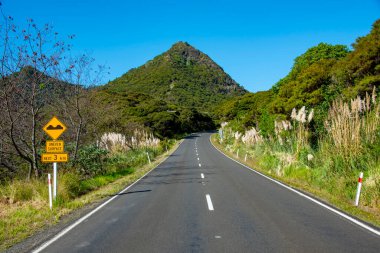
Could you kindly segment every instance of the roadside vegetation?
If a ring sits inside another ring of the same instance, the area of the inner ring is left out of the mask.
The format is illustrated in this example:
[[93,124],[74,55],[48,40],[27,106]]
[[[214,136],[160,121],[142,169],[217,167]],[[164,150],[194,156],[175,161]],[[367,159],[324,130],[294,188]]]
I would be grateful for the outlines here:
[[[270,175],[322,198],[346,211],[374,224],[380,225],[380,109],[379,101],[380,59],[380,20],[377,19],[368,35],[358,38],[352,46],[353,50],[343,45],[331,45],[323,43],[311,48],[295,59],[293,67],[288,75],[282,79],[268,91],[247,94],[227,102],[219,108],[218,113],[222,123],[223,138],[218,140],[220,146],[226,152],[244,161],[246,157],[250,165]],[[363,187],[359,207],[353,207],[359,172],[364,172]]]
[[[376,21],[370,34],[357,40],[353,52],[342,46],[333,46],[326,44],[321,44],[310,49],[304,54],[296,58],[293,68],[287,77],[281,80],[269,91],[246,95],[239,100],[231,100],[220,108],[221,117],[230,122],[221,124],[223,132],[223,140],[219,139],[220,144],[229,152],[249,162],[254,166],[273,176],[317,195],[344,209],[378,225],[380,224],[380,161],[379,156],[380,138],[379,134],[380,126],[379,116],[378,82],[380,75],[379,45],[380,39],[380,21]],[[359,208],[352,207],[356,191],[358,174],[364,172],[363,185]]]
[[57,198],[53,203],[53,209],[50,210],[48,202],[48,190],[47,179],[43,177],[27,181],[23,179],[15,179],[0,186],[0,250],[3,250],[28,237],[39,231],[57,223],[68,214],[80,208],[101,202],[105,198],[115,194],[139,178],[168,156],[170,152],[176,148],[178,142],[173,140],[161,142],[157,139],[151,136],[141,141],[132,149],[126,145],[122,135],[110,133],[102,138],[106,142],[99,146],[86,146],[79,151],[77,164],[59,165]]
[[[312,193],[353,214],[369,222],[380,225],[380,162],[378,157],[380,144],[379,130],[380,126],[380,105],[374,88],[372,96],[368,95],[362,99],[358,97],[348,103],[338,99],[333,102],[329,110],[325,123],[325,134],[319,138],[317,144],[312,142],[313,135],[311,127],[315,110],[306,111],[305,107],[293,110],[289,120],[273,121],[274,136],[265,137],[254,127],[242,132],[236,131],[236,123],[222,123],[222,138],[218,134],[218,141],[221,147],[231,155],[273,177],[277,178],[297,187]],[[360,172],[365,172],[359,208],[353,207],[357,186],[357,180]]]

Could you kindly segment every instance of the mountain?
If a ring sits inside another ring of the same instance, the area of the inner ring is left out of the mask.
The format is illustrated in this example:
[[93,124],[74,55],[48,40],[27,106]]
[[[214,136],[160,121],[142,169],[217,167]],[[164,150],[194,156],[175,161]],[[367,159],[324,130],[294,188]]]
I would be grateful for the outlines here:
[[134,93],[143,93],[157,97],[165,101],[170,104],[188,108],[195,108],[209,113],[215,106],[229,98],[246,93],[246,90],[236,82],[218,65],[208,56],[185,42],[178,42],[172,46],[169,50],[149,61],[138,68],[132,69],[120,77],[111,82],[104,87],[104,91],[115,94]]
[[95,98],[97,105],[109,111],[99,126],[106,131],[122,132],[132,124],[138,124],[150,128],[158,137],[172,137],[186,133],[211,129],[215,128],[213,117],[216,108],[223,102],[248,92],[236,82],[217,65],[210,57],[184,42],[178,42],[165,52],[137,68],[132,69],[120,77],[101,87],[95,89]]

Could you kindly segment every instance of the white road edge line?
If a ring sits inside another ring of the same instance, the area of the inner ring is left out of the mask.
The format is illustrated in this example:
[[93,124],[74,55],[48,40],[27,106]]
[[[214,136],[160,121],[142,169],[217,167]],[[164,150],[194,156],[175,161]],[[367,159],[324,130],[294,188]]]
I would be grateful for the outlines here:
[[213,144],[211,140],[211,134],[210,136],[210,142],[215,149],[217,150],[226,157],[232,160],[246,168],[263,177],[299,195],[319,205],[340,216],[365,229],[379,236],[380,236],[380,231],[375,229],[356,219],[351,217],[348,215],[323,203],[301,192],[282,183],[259,172],[244,164],[243,164],[236,160],[226,155]]
[[201,178],[204,179],[204,175],[205,174],[201,173]]
[[212,203],[211,198],[209,194],[206,194],[206,199],[208,207],[208,208],[210,211],[214,211],[214,208]]
[[[89,213],[81,218],[71,225],[63,230],[51,239],[46,242],[32,252],[33,253],[38,253],[40,252],[49,246],[67,233],[74,228],[87,219],[102,208],[108,204],[113,200],[118,197],[123,193],[136,184],[147,175],[155,169],[161,164],[167,160],[170,156],[169,154],[163,161],[156,165],[156,166],[146,173],[133,183],[105,202]],[[172,151],[175,152],[182,143],[184,141],[181,141],[176,150]]]

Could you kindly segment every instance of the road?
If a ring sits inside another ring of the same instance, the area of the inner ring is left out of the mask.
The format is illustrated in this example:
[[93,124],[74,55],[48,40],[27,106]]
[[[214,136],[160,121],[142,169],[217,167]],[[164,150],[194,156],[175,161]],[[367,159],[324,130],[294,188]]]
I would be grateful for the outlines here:
[[169,158],[127,191],[121,194],[102,208],[46,247],[42,252],[169,252],[380,252],[380,237],[299,195],[259,175],[227,158],[213,147],[209,141],[210,133],[190,135]]

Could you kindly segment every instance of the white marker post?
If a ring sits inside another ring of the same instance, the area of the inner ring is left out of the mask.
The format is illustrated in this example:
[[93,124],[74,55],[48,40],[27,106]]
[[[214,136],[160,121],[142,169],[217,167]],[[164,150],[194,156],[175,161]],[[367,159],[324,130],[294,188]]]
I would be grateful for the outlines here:
[[246,162],[247,160],[247,152],[245,155],[244,161]]
[[146,152],[149,164],[151,164],[151,162],[150,157],[148,152]]
[[52,211],[52,193],[51,178],[51,174],[48,174],[48,183],[49,199],[49,206]]
[[53,196],[54,200],[56,200],[57,192],[57,163],[53,163]]
[[238,159],[239,157],[239,149],[238,148],[236,155]]
[[363,173],[364,172],[360,172],[359,178],[358,181],[357,194],[356,192],[355,206],[358,206],[359,202],[360,194],[362,185]]

